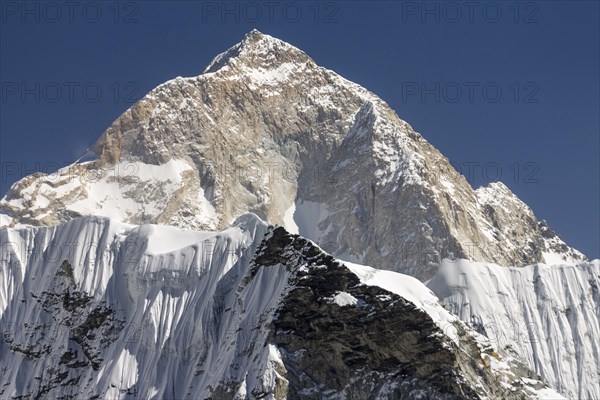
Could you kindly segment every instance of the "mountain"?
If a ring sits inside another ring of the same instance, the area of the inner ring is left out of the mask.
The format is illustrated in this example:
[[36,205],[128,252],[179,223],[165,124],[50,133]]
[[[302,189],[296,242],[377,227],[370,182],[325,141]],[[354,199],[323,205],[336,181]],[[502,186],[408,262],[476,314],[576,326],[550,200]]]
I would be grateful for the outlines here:
[[478,399],[562,398],[513,356],[498,349],[443,308],[436,297],[421,282],[409,276],[343,262],[330,256],[311,242],[280,227],[269,226],[253,214],[245,214],[222,232],[200,232],[155,225],[131,225],[100,217],[84,217],[52,227],[1,228],[0,237],[5,268],[0,269],[0,325],[4,334],[0,347],[0,397],[15,399],[98,398],[143,399],[247,399],[381,398]]
[[[0,397],[49,398],[81,396],[89,398],[315,398],[532,398],[556,395],[545,383],[569,397],[598,397],[598,264],[569,246],[500,181],[475,189],[450,164],[447,159],[373,93],[318,65],[300,49],[254,30],[239,43],[215,58],[199,77],[174,79],[157,87],[118,118],[93,145],[85,158],[52,174],[32,174],[15,183],[0,203],[0,320],[2,324]],[[514,326],[527,326],[527,334],[514,330]]]
[[452,261],[446,260],[427,285],[448,306],[449,310],[487,337],[501,349],[511,348],[549,384],[570,399],[600,399],[600,349],[598,345],[600,336],[600,259],[574,266],[537,264],[521,268],[509,268],[491,264],[475,263],[464,260]]
[[243,213],[252,212],[271,223],[279,224],[318,243],[323,249],[341,259],[410,274],[424,281],[432,277],[443,258],[455,257],[506,265],[521,266],[537,263],[574,263],[586,260],[582,254],[565,243],[500,181],[476,190],[449,164],[448,160],[405,122],[383,101],[365,89],[318,65],[300,49],[254,30],[239,43],[215,58],[199,77],[175,79],[157,87],[118,118],[91,148],[97,159],[71,165],[51,175],[35,174],[16,182],[0,202],[0,224],[11,227],[26,225],[50,226],[83,215],[101,215],[136,224],[155,223],[199,230],[223,229]]

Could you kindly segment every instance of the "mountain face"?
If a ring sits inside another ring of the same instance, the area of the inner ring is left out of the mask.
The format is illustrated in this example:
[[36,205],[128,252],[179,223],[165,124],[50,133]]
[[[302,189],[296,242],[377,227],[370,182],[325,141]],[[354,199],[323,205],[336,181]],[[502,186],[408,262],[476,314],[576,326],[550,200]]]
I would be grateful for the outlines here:
[[252,212],[271,223],[279,224],[318,243],[323,249],[341,259],[406,273],[425,281],[433,276],[443,258],[454,257],[517,266],[539,263],[572,263],[586,260],[582,254],[568,246],[501,182],[475,190],[453,169],[447,159],[394,113],[386,103],[365,89],[320,66],[298,48],[254,30],[238,44],[216,57],[199,77],[174,79],[156,88],[117,119],[92,148],[96,160],[74,164],[51,175],[36,174],[19,180],[0,202],[0,224],[5,226],[52,225],[86,215],[102,215],[133,224],[154,223],[199,230],[223,229],[243,213]]
[[538,375],[451,315],[422,283],[409,276],[338,261],[311,242],[280,227],[270,226],[248,213],[222,232],[200,232],[155,225],[134,226],[99,217],[84,217],[53,227],[1,228],[3,267],[0,271],[0,324],[3,336],[0,345],[0,397],[17,399],[96,398],[147,399],[255,399],[374,398],[483,399],[562,398],[542,383]]
[[523,268],[508,268],[490,264],[474,263],[461,260],[455,262],[445,261],[427,285],[448,306],[449,310],[487,337],[500,348],[513,348],[521,359],[538,372],[546,382],[570,399],[600,399],[600,350],[598,346],[600,335],[600,259],[574,266],[537,264]]
[[243,41],[215,58],[199,77],[175,79],[159,86],[119,117],[90,149],[96,158],[73,164],[51,175],[35,174],[16,182],[0,203],[0,398],[154,398],[158,399],[469,398],[561,398],[546,383],[570,398],[598,398],[599,335],[598,265],[565,243],[500,181],[474,190],[443,156],[374,94],[318,65],[300,49],[254,30]]

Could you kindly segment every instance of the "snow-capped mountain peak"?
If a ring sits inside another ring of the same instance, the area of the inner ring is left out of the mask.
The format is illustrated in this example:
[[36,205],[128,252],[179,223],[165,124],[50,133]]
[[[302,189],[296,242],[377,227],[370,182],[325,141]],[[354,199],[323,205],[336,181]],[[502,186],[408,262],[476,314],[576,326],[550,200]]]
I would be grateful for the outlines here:
[[255,29],[245,35],[242,41],[215,57],[202,73],[204,74],[217,72],[225,67],[233,68],[238,67],[242,64],[255,69],[273,70],[285,64],[308,64],[312,66],[317,66],[314,62],[306,53],[284,41],[262,33]]
[[501,182],[476,191],[453,169],[448,160],[377,96],[327,69],[317,66],[305,53],[290,44],[253,30],[239,43],[217,57],[199,77],[177,78],[159,86],[119,117],[92,147],[98,160],[67,167],[50,177],[41,174],[18,181],[0,202],[3,225],[30,224],[50,225],[83,215],[105,215],[131,223],[160,223],[195,229],[221,229],[248,211],[272,223],[293,223],[301,233],[340,258],[405,272],[424,280],[432,276],[443,257],[453,256],[519,266],[555,259],[578,261],[584,257],[561,242],[547,242],[533,213]]

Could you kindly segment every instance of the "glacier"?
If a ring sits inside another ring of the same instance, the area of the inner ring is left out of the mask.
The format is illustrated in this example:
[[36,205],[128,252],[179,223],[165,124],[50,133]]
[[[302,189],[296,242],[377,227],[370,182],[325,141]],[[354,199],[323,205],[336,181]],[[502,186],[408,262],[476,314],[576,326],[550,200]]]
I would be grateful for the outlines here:
[[600,336],[600,260],[572,265],[555,265],[537,264],[521,268],[499,266],[494,264],[472,262],[465,260],[445,260],[434,277],[426,285],[448,306],[450,311],[474,327],[501,348],[508,348],[539,373],[547,383],[556,388],[568,398],[587,399],[600,398],[600,348],[598,340]]
[[[237,398],[308,399],[323,395],[340,399],[353,396],[450,398],[460,393],[478,398],[562,398],[513,356],[498,349],[446,310],[427,287],[413,277],[334,260],[311,242],[277,227],[269,226],[253,214],[245,214],[222,232],[201,232],[156,225],[132,225],[101,217],[84,217],[52,227],[1,228],[0,309],[1,342],[0,349],[0,396],[15,398],[136,398],[159,399]],[[379,359],[398,345],[404,350],[395,357]],[[375,331],[371,333],[361,318],[371,318]],[[352,329],[361,330],[366,337],[353,336]],[[407,364],[418,368],[404,366],[413,352],[416,359]],[[356,345],[360,350],[336,352]],[[313,318],[300,318],[302,312],[313,314]],[[339,358],[328,358],[326,354],[338,354]]]

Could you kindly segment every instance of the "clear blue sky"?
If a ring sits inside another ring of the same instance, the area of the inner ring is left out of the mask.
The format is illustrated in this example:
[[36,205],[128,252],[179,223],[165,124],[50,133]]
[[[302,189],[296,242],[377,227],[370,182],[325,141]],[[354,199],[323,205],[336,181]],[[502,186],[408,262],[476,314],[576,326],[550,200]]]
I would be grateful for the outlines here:
[[230,2],[226,10],[220,2],[164,1],[134,2],[75,2],[71,7],[62,2],[20,2],[0,1],[0,73],[1,193],[5,192],[13,181],[36,170],[52,170],[75,160],[80,152],[95,141],[105,128],[134,101],[162,82],[175,77],[198,75],[213,56],[239,41],[253,27],[301,47],[319,63],[364,86],[379,95],[462,170],[475,187],[499,177],[570,244],[592,257],[600,258],[599,241],[599,134],[599,70],[600,13],[598,1],[483,2],[357,1],[335,2]]

